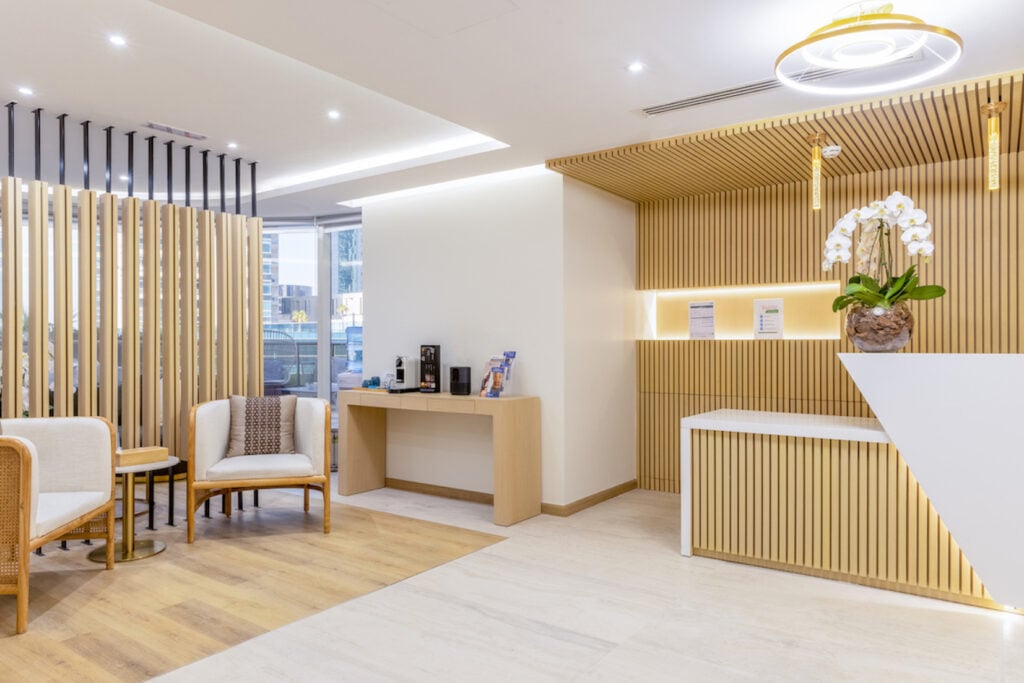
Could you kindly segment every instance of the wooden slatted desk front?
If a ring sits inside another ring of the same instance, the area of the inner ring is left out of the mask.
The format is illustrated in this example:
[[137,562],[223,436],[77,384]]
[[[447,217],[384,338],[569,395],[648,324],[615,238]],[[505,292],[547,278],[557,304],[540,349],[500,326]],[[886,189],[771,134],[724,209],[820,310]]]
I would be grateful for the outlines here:
[[538,397],[520,396],[501,398],[415,393],[397,394],[355,390],[338,392],[342,449],[339,455],[339,490],[342,495],[350,495],[384,487],[386,477],[387,409],[429,412],[490,415],[492,423],[494,507],[494,524],[508,526],[540,514],[541,508],[541,467],[540,402]]

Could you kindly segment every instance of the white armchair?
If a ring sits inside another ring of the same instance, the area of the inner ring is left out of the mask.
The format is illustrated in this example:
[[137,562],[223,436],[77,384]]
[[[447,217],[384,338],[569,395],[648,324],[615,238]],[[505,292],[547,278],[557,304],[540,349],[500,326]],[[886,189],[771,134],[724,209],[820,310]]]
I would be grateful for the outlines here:
[[190,415],[187,496],[187,541],[194,542],[195,512],[209,498],[234,492],[267,488],[304,488],[304,510],[309,511],[309,490],[321,490],[324,502],[323,527],[325,535],[330,532],[330,405],[321,399],[299,397],[296,402],[294,428],[295,453],[227,456],[230,433],[231,411],[228,399],[210,401],[193,407]]
[[109,422],[102,418],[70,417],[62,418],[0,419],[0,578],[0,594],[15,594],[17,599],[16,633],[24,633],[27,628],[29,588],[29,556],[32,551],[51,541],[79,539],[106,539],[106,569],[114,567],[114,432]]

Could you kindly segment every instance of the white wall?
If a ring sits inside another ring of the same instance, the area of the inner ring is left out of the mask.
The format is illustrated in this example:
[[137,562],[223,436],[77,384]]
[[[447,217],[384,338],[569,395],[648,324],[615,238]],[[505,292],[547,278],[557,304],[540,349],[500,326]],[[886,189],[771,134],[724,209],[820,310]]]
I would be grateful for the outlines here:
[[[562,178],[554,173],[458,188],[370,204],[364,208],[364,376],[392,372],[395,355],[418,355],[419,344],[441,344],[446,391],[449,365],[470,365],[475,384],[489,355],[511,349],[517,352],[514,392],[540,396],[542,410],[543,500],[561,502],[564,486],[561,464],[564,439],[562,244]],[[437,416],[390,411],[388,434],[388,477],[492,493],[492,471],[489,432],[480,433],[480,417],[453,415],[438,421]]]
[[[384,200],[364,206],[364,376],[391,373],[396,355],[418,355],[419,344],[441,344],[446,392],[448,366],[470,365],[476,385],[488,356],[506,350],[517,351],[514,392],[540,396],[542,428],[542,501],[561,506],[635,478],[635,342],[638,299],[634,287],[634,204],[551,173]],[[493,492],[489,419],[478,416],[420,414],[390,410],[388,420],[388,477],[483,492]]]
[[565,461],[566,500],[573,501],[636,478],[635,445],[636,366],[637,310],[641,300],[635,289],[635,204],[569,178],[564,180],[565,397],[566,431]]

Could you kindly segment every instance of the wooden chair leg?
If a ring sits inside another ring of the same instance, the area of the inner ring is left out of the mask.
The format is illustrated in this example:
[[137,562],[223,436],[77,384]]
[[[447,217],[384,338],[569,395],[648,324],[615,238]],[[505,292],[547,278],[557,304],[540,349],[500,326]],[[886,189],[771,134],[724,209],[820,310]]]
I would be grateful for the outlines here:
[[28,618],[29,584],[29,577],[28,566],[30,554],[26,548],[19,549],[18,558],[18,578],[17,580],[18,590],[16,598],[17,603],[16,608],[16,634],[26,633]]
[[[195,511],[195,493],[190,482],[187,483],[186,500],[187,543],[194,543],[194,531],[195,523],[194,519]],[[209,501],[207,499],[206,503],[208,512]]]
[[115,557],[114,553],[115,545],[115,511],[113,505],[108,511],[106,517],[106,526],[107,524],[105,561],[107,570],[113,570],[115,563]]
[[324,504],[324,534],[330,534],[330,513],[329,490],[326,486],[322,489]]
[[303,487],[304,489],[304,511],[308,513],[309,512],[310,502],[309,488],[308,485]]
[[229,519],[232,514],[232,507],[231,492],[229,489],[226,494],[222,497],[223,512]]

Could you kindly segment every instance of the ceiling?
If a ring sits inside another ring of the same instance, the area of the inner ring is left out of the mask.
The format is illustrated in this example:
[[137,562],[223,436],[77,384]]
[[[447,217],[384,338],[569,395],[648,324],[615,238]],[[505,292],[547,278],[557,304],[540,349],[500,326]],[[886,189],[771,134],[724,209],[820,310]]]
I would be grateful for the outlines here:
[[[338,213],[337,202],[467,176],[538,164],[545,160],[838,104],[840,99],[776,90],[648,118],[641,108],[770,78],[776,54],[830,19],[845,1],[810,3],[794,0],[737,0],[715,3],[684,0],[432,0],[217,0],[94,0],[42,0],[32,3],[1,1],[10,25],[0,49],[4,96],[20,100],[18,129],[29,131],[31,107],[114,125],[119,134],[152,120],[208,134],[198,148],[259,161],[261,211],[265,216]],[[965,43],[964,58],[942,80],[955,81],[1024,67],[1024,45],[1018,36],[1024,5],[1016,0],[897,0],[896,9],[959,32]],[[18,159],[31,160],[31,135],[19,136]],[[129,45],[114,49],[105,38],[114,32],[124,35]],[[80,139],[75,131],[68,164],[76,169]],[[93,167],[102,149],[102,133],[93,131]],[[636,59],[648,65],[643,73],[631,74],[624,67]],[[124,135],[115,135],[115,159],[124,160]],[[16,87],[28,83],[37,91],[31,98],[17,96]],[[175,190],[181,192],[181,156],[176,156]],[[140,142],[136,142],[137,167],[144,165]],[[325,115],[332,107],[342,114],[336,122]],[[198,192],[198,167],[193,167],[192,187]],[[227,141],[237,141],[238,150],[226,150]],[[156,168],[165,169],[160,149]]]

